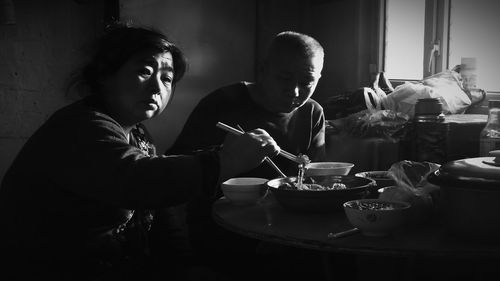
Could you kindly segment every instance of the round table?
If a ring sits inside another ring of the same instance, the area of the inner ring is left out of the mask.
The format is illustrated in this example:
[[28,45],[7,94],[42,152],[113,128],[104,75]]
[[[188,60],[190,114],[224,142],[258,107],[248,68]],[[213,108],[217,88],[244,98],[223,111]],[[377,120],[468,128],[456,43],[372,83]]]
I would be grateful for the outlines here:
[[255,204],[249,205],[236,205],[223,197],[213,204],[213,218],[219,225],[228,230],[249,237],[267,241],[322,251],[361,254],[369,254],[399,256],[420,256],[479,258],[500,258],[500,243],[494,243],[476,240],[468,241],[448,236],[440,225],[429,225],[407,228],[390,236],[382,237],[369,237],[359,233],[344,237],[333,239],[329,237],[333,233],[344,231],[352,228],[342,210],[330,213],[312,213],[296,212],[285,209],[279,205],[270,192],[265,198]]

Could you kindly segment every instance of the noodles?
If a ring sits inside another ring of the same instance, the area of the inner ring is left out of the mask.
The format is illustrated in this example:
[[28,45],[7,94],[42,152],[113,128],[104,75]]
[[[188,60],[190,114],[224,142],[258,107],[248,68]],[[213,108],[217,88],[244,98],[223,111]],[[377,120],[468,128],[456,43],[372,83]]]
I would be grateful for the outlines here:
[[297,191],[298,190],[306,190],[317,191],[332,190],[347,189],[347,187],[345,184],[341,183],[334,183],[330,185],[324,186],[326,185],[314,184],[315,183],[311,184],[304,183],[301,185],[296,184]]
[[279,186],[280,189],[290,189],[297,190],[316,191],[337,190],[347,189],[347,187],[344,183],[335,182],[327,185],[326,184],[308,183],[286,183]]
[[285,183],[279,186],[280,189],[304,190],[311,191],[317,191],[334,190],[347,189],[346,185],[337,181],[331,182],[325,181],[319,182],[315,182],[313,178],[307,178],[306,180],[311,181],[308,183],[304,183],[305,178],[304,180],[305,165],[311,162],[306,154],[299,154],[298,156],[302,161],[298,166],[298,174],[296,183]]
[[302,185],[305,171],[305,165],[306,165],[311,162],[310,161],[308,156],[304,154],[299,154],[298,157],[301,161],[301,162],[298,166],[298,174],[297,181],[299,186],[301,186]]

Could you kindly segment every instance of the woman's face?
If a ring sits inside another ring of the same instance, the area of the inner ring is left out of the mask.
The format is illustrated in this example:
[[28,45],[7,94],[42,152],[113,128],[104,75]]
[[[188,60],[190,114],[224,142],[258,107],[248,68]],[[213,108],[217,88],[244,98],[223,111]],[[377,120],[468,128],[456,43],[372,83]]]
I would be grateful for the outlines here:
[[170,52],[159,53],[154,51],[144,51],[130,58],[115,74],[104,80],[104,94],[111,114],[123,127],[132,126],[140,122],[153,117],[161,113],[170,101],[172,94],[172,86],[174,72],[173,65],[173,59]]

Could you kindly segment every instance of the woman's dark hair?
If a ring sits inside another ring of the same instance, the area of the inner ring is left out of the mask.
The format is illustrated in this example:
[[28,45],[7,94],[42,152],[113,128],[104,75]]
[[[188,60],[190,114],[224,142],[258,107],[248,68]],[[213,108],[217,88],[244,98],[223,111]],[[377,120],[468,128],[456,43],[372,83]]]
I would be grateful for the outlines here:
[[164,35],[160,32],[150,28],[140,27],[136,27],[123,23],[114,23],[107,28],[105,34],[97,43],[95,47],[96,51],[90,61],[70,84],[82,83],[89,87],[92,94],[99,93],[102,81],[115,73],[133,56],[140,52],[147,50],[154,50],[160,52],[170,52],[173,58],[174,72],[173,82],[174,88],[178,81],[182,78],[185,73],[187,66],[185,57],[181,50]]

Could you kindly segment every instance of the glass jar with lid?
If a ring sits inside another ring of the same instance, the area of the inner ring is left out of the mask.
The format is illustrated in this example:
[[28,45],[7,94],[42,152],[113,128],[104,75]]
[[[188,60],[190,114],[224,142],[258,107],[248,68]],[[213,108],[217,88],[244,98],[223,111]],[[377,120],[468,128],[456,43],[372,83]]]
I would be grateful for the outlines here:
[[480,133],[480,142],[479,154],[483,157],[487,156],[490,151],[496,150],[500,150],[500,100],[489,100],[488,105],[488,119],[485,127]]
[[414,140],[415,160],[420,162],[425,161],[442,164],[446,158],[445,146],[446,138],[446,128],[441,125],[445,119],[445,115],[443,113],[443,103],[437,98],[427,98],[423,99],[419,99],[415,106],[414,126],[415,130]]

